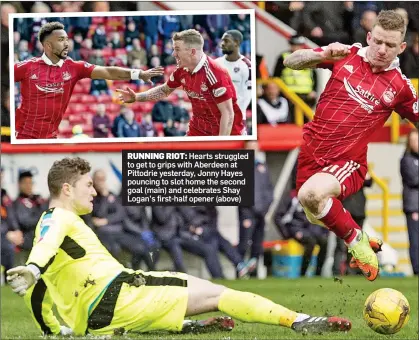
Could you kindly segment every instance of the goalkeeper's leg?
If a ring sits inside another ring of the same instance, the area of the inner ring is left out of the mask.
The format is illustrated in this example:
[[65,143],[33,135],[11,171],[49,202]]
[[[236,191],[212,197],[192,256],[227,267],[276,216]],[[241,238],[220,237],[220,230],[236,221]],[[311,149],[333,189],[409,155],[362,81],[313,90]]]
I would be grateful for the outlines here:
[[221,311],[234,318],[244,322],[270,324],[284,326],[298,331],[307,332],[345,331],[351,329],[351,323],[346,319],[335,317],[312,317],[306,314],[297,313],[256,294],[229,289],[221,285],[215,284],[209,281],[201,279],[188,275],[188,300],[186,316],[191,316],[203,313],[215,311]]

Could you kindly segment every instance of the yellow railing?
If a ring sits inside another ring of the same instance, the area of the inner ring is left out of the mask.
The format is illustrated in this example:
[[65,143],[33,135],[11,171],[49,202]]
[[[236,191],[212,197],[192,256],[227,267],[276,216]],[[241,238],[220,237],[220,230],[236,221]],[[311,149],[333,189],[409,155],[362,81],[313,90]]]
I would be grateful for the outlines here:
[[274,81],[278,86],[282,93],[288,100],[294,104],[295,110],[294,108],[295,118],[295,124],[298,126],[303,126],[304,122],[304,115],[310,120],[312,120],[314,116],[312,109],[294,92],[287,87],[287,85],[279,78],[275,77],[264,80],[258,79],[257,83],[262,85],[271,82],[269,81]]
[[382,192],[382,193],[381,197],[383,202],[382,209],[382,223],[381,230],[383,237],[383,241],[387,243],[388,242],[389,226],[389,203],[390,195],[388,186],[386,182],[382,179],[376,175],[372,169],[372,166],[370,165],[368,170],[370,175],[375,183],[379,186]]

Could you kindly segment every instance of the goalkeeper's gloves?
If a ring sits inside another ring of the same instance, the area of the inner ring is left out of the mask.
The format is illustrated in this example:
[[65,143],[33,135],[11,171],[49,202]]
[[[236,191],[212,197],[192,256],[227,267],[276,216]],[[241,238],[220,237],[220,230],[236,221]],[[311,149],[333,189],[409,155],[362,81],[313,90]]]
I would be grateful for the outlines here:
[[26,266],[19,266],[11,269],[7,271],[7,281],[12,289],[14,293],[16,293],[21,296],[25,295],[27,290],[33,285],[35,284],[40,277],[40,271],[38,267],[34,265],[30,264]]

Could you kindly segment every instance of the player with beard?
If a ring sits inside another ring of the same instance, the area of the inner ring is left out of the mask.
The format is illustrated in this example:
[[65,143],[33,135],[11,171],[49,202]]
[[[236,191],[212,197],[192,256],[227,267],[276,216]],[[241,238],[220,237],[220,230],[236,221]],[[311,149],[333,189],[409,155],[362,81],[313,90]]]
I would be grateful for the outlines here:
[[69,46],[68,37],[63,25],[58,22],[49,22],[41,27],[38,37],[44,49],[44,53],[41,57],[25,60],[14,65],[14,80],[21,83],[21,105],[16,110],[15,121],[16,139],[42,139],[57,138],[58,127],[67,108],[73,90],[78,80],[85,78],[113,80],[136,80],[141,79],[147,82],[153,77],[163,75],[163,68],[159,67],[145,71],[125,69],[118,67],[108,67],[93,65],[83,61],[75,61],[68,57]]
[[224,55],[216,60],[219,65],[227,70],[233,82],[236,92],[237,98],[237,102],[243,115],[243,120],[246,120],[246,110],[250,103],[251,99],[251,64],[250,60],[240,54],[240,46],[243,40],[243,36],[241,32],[237,30],[229,30],[224,33],[221,40],[221,48]]

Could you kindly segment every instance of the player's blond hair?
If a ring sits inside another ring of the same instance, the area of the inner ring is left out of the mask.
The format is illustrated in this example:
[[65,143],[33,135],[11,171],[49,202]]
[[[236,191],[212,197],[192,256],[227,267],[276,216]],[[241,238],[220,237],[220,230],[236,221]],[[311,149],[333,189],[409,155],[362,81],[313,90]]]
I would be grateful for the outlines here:
[[393,10],[384,10],[379,12],[379,14],[376,19],[374,26],[379,26],[385,30],[388,31],[397,31],[401,32],[402,36],[402,40],[403,42],[406,32],[406,24],[404,19],[402,15]]
[[73,158],[65,158],[61,160],[54,162],[48,174],[48,185],[51,197],[57,197],[60,195],[63,184],[67,183],[73,186],[81,176],[91,171],[91,167],[89,162],[79,157]]
[[193,47],[197,47],[201,49],[202,49],[204,44],[204,40],[201,34],[197,30],[193,29],[189,29],[180,32],[176,32],[173,36],[173,41],[183,41],[189,48]]

